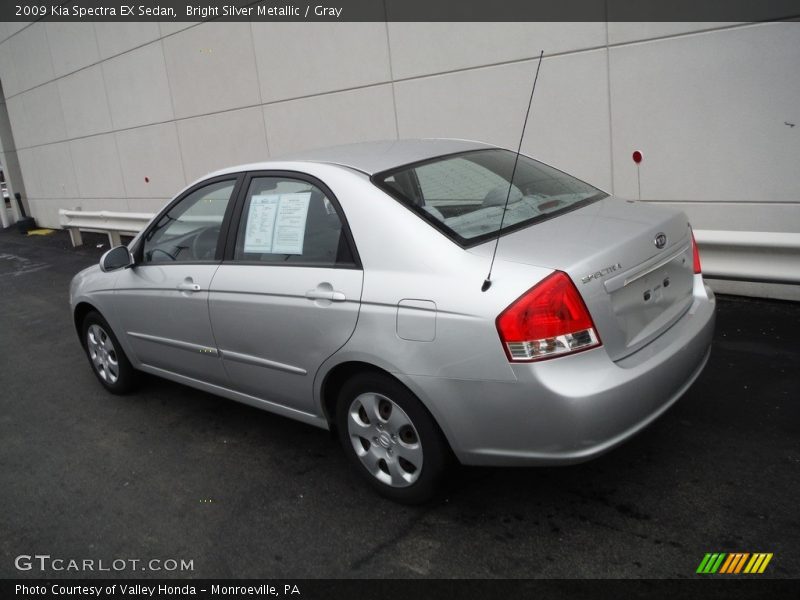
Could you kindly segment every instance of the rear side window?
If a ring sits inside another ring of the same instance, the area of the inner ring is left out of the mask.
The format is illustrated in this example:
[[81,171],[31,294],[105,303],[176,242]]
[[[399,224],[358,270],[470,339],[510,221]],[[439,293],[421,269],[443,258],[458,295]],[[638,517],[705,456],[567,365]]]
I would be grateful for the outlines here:
[[356,265],[337,207],[318,187],[307,181],[281,177],[256,177],[251,180],[245,201],[237,235],[234,258],[238,261],[329,267],[337,266],[348,267]]
[[[608,195],[603,192],[563,172],[525,156],[519,156],[513,183],[509,186],[516,154],[499,148],[451,155],[407,166],[374,176],[373,182],[462,245],[471,245],[499,235],[502,220],[503,231],[517,229],[584,205]],[[507,196],[508,204],[504,218],[503,214]]]

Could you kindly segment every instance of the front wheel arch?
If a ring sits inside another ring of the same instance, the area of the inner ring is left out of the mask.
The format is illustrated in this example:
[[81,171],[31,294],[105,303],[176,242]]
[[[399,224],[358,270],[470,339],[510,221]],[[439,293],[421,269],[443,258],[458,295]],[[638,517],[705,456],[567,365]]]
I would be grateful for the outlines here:
[[73,319],[76,332],[80,340],[81,344],[85,348],[86,341],[83,338],[82,332],[83,322],[86,316],[92,311],[96,312],[102,316],[102,313],[94,306],[88,302],[82,301],[77,304],[73,312]]

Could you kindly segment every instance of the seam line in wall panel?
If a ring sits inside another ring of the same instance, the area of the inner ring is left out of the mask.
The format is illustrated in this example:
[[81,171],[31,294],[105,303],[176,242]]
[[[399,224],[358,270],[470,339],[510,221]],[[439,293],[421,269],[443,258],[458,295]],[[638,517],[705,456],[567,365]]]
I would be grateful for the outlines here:
[[[127,199],[131,197],[126,185],[117,136],[117,131],[113,129],[113,120],[111,114],[111,104],[108,93],[107,84],[105,77],[105,71],[101,66],[100,73],[104,95],[106,102],[106,107],[108,111],[109,121],[112,125],[112,131],[110,132],[92,135],[106,135],[110,134],[112,137],[116,155],[119,174],[129,211],[131,209],[130,203]],[[98,54],[99,52],[99,40],[98,42]]]
[[[605,25],[606,35],[606,50],[605,48],[606,60],[607,90],[608,114],[609,148],[609,161],[611,181],[611,194],[614,195],[615,185],[614,151],[613,115],[612,102],[610,64],[609,33],[609,26],[607,21]],[[608,7],[606,1],[606,12]]]
[[117,128],[92,134],[71,138],[67,138],[46,143],[27,146],[20,149],[30,149],[51,144],[66,141],[78,140],[114,132],[121,132],[175,122],[222,114],[241,110],[290,102],[297,100],[308,99],[378,87],[388,85],[390,81],[382,81],[380,82],[338,90],[267,102],[262,104],[252,104],[226,109],[182,117],[147,123],[127,127]]
[[[620,42],[612,44],[608,43],[600,45],[590,46],[578,49],[552,53],[545,56],[544,60],[561,57],[581,54],[604,49],[618,48],[643,44],[655,41],[660,41],[669,39],[689,37],[717,32],[754,27],[760,25],[792,21],[795,17],[771,21],[752,23],[745,23],[722,27],[667,35],[648,39]],[[432,78],[447,75],[496,67],[536,61],[539,56],[529,56],[484,64],[462,67],[425,74],[413,75],[395,79],[396,82],[404,82]]]
[[267,158],[271,157],[271,153],[265,113],[263,108],[264,104],[261,87],[260,77],[258,56],[255,50],[255,33],[253,30],[253,23],[252,20],[249,24],[250,35],[251,39],[251,47],[253,55],[259,100],[260,111],[263,130],[267,153]]
[[[75,185],[76,196],[81,197],[81,194],[70,141],[66,139],[61,141],[56,141],[45,144],[39,146],[52,145],[61,143],[65,144]],[[56,84],[55,89],[55,93],[58,103],[59,112],[61,116],[65,135],[67,134],[66,127],[66,120],[63,108],[63,104],[58,83],[54,80]],[[49,40],[46,23],[43,23],[44,33],[47,45],[48,55],[51,61],[51,67],[55,77],[55,66],[52,54],[52,49]],[[65,183],[61,183],[62,191],[62,196],[67,196]],[[52,82],[46,82],[43,86]],[[41,179],[39,182],[41,190]],[[94,35],[94,26],[92,30]]]
[[163,122],[166,123],[172,123],[175,132],[178,156],[180,161],[181,172],[183,177],[183,182],[184,186],[188,184],[181,148],[181,142],[176,113],[174,100],[170,78],[170,72],[166,60],[166,55],[163,41],[163,37],[159,41],[167,82],[168,91],[172,113],[172,119]]
[[[47,47],[47,55],[50,61],[51,69],[54,79],[50,81],[46,81],[33,87],[42,87],[53,81],[57,79],[55,71],[55,63],[53,59],[52,50],[49,40],[49,37],[47,29],[47,22],[42,22],[43,33],[45,38],[45,43]],[[19,82],[19,73],[16,78]]]
[[[104,58],[98,53],[101,58],[95,62],[84,66],[58,77],[60,79],[102,63],[103,62],[134,51],[148,45],[172,36],[177,35],[203,23],[201,22],[195,22],[183,29],[164,35],[162,35],[160,26],[161,22],[153,21],[158,27],[159,37],[129,48],[120,52],[110,55]],[[0,41],[0,46],[13,38],[33,25],[40,22],[44,25],[46,22],[43,18],[28,24],[4,40]],[[40,84],[16,93],[15,96],[45,84]]]
[[[400,138],[399,129],[399,123],[397,111],[397,106],[395,85],[390,37],[389,26],[388,19],[384,23],[385,27],[388,61],[389,73],[391,85],[395,131],[396,139]],[[384,17],[388,17],[388,10],[386,4],[386,0],[383,1]]]
[[[164,39],[178,35],[203,23],[197,22],[183,29],[162,36],[160,26],[159,29],[159,38],[152,39],[122,51],[110,55],[97,61],[88,64],[43,83],[21,90],[10,97],[18,95],[37,88],[50,82],[65,78],[123,55],[133,52],[146,46],[157,43]],[[4,44],[11,39],[34,24],[39,22],[37,21],[28,25],[0,43],[0,45]],[[45,25],[46,21],[41,21],[43,26]],[[158,26],[161,22],[153,22]]]
[[[727,26],[680,33],[639,40],[600,45],[549,54],[548,58],[553,58],[589,52],[605,48],[616,48],[675,38],[688,37],[716,32],[752,27],[768,24],[794,21],[798,19],[800,15],[773,20],[753,23],[743,23]],[[394,79],[395,82],[410,81],[480,69],[514,64],[536,60],[539,56],[529,56],[509,60],[457,68],[426,74],[415,75]],[[111,59],[133,51],[149,44],[158,42],[183,32],[202,23],[196,23],[184,29],[129,49],[125,51],[96,62],[41,84],[22,90],[7,98],[11,98],[56,80],[63,78]],[[380,84],[381,82],[349,88],[345,88],[314,94],[289,98],[273,102],[287,101],[352,90]]]
[[[77,175],[74,158],[72,154],[72,145],[70,141],[61,142],[66,144],[67,152],[69,157],[75,184],[76,195],[79,197],[82,197],[80,186]],[[63,119],[63,106],[61,109]],[[60,102],[60,94],[59,96],[59,104]],[[65,189],[61,191],[66,191]]]

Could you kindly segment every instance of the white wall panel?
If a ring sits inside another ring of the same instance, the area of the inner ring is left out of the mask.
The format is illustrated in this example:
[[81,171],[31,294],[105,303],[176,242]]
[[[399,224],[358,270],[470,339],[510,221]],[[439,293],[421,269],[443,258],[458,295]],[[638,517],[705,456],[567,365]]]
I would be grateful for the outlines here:
[[[34,149],[30,148],[26,149],[22,148],[17,151],[18,158],[20,165],[20,169],[24,182],[25,188],[29,198],[36,198],[41,196],[38,173],[39,171],[36,161],[36,156],[34,153]],[[38,215],[34,213],[33,216],[38,218]]]
[[128,194],[134,197],[170,197],[186,184],[185,183],[176,127],[175,123],[168,123],[132,129],[116,133],[124,184]]
[[72,199],[69,203],[72,208],[79,207],[84,211],[101,211],[99,210],[127,212],[129,210],[127,199],[123,198],[99,198],[89,197],[81,196],[83,197]]
[[46,31],[52,59],[55,77],[59,77],[95,63],[100,60],[93,22],[46,22]]
[[163,43],[176,117],[180,118],[259,104],[260,98],[249,22],[223,23],[215,22],[200,25],[166,38]]
[[391,86],[383,85],[356,90],[272,104],[264,106],[264,112],[270,151],[273,156],[304,149],[360,141],[396,138]]
[[252,29],[263,102],[275,101],[390,81],[388,49],[385,25],[381,23],[283,23],[253,22]]
[[34,21],[15,21],[13,22],[6,22],[5,25],[7,33],[9,37],[31,25]]
[[183,162],[187,180],[190,182],[211,171],[238,164],[261,161],[268,159],[268,153],[264,127],[264,120],[261,107],[251,108],[209,115],[178,121],[178,131]]
[[45,199],[29,197],[28,203],[31,213],[35,216],[37,227],[52,228],[56,229],[60,227],[58,213],[59,208],[63,208],[62,203],[68,207],[79,206],[80,200],[66,198],[61,201],[50,199]]
[[6,97],[51,80],[55,77],[45,30],[45,24],[37,22],[22,30],[16,35],[10,39],[11,55],[16,67],[17,81],[17,90],[5,90]]
[[29,146],[28,142],[29,138],[26,113],[24,99],[24,95],[20,95],[8,97],[6,101],[6,105],[9,116],[9,121],[13,134],[16,148],[23,148]]
[[697,229],[740,231],[761,231],[800,232],[800,202],[773,203],[769,202],[741,202],[735,203],[720,201],[707,202],[701,201],[685,201],[683,202],[658,202],[656,206],[662,206],[684,211],[689,217],[692,226]]
[[[800,129],[785,123],[800,124],[800,75],[800,28],[797,24],[777,23],[720,31],[610,49],[615,191],[620,195],[634,198],[637,194],[636,169],[629,156],[636,148],[645,155],[641,167],[641,197],[659,200],[797,202],[800,197],[800,171],[797,167],[800,154]],[[738,217],[744,227],[749,219],[744,209]]]
[[101,65],[95,65],[59,79],[57,83],[65,122],[67,137],[74,138],[110,131],[112,127],[111,119]]
[[[605,190],[610,191],[612,186],[608,86],[607,51],[603,49],[589,52],[559,56],[543,61],[534,96],[533,103],[523,145],[524,152]],[[524,114],[518,114],[517,118],[521,129]],[[529,85],[534,73],[529,70],[528,77]]]
[[70,150],[75,170],[76,178],[81,197],[102,199],[125,198],[126,194],[123,182],[119,157],[115,142],[114,134],[105,134],[70,141]]
[[[58,199],[69,197],[79,197],[78,189],[68,143],[62,142],[40,146],[33,148],[34,163],[36,170],[33,175],[38,181],[37,197]],[[27,185],[29,177],[25,172],[23,176]],[[33,196],[32,192],[28,190],[29,194]]]
[[63,140],[66,136],[66,130],[58,90],[57,82],[51,82],[32,89],[19,95],[24,108],[26,125],[25,130],[24,142],[16,142],[19,147],[39,145]]
[[449,137],[479,140],[507,147],[516,147],[528,101],[535,65],[534,60],[520,63],[483,68],[399,82],[395,85],[398,124],[400,137]]
[[179,22],[159,22],[158,24],[162,38],[173,34],[188,28],[199,25],[198,23],[190,22]]
[[8,40],[0,44],[0,84],[2,84],[3,94],[7,98],[19,92],[19,86],[16,71],[18,67],[13,59],[12,50],[12,40]]
[[734,26],[736,22],[608,22],[608,43],[612,45],[660,38]]
[[[152,213],[154,214],[160,211],[173,197],[153,198],[147,198],[129,197],[127,200],[128,206],[127,211],[132,212]],[[173,195],[178,193],[180,190],[176,189]]]
[[388,25],[394,79],[399,79],[524,59],[538,56],[541,49],[548,55],[604,46],[606,42],[606,28],[603,22],[587,23],[409,23],[395,22]]
[[99,52],[101,59],[105,59],[153,41],[160,37],[159,23],[151,22],[99,22],[94,24]]
[[[531,155],[603,188],[611,188],[610,158],[610,133],[608,123],[608,95],[605,49],[591,52],[550,58],[543,61],[523,147]],[[449,137],[482,140],[515,150],[519,142],[537,61],[524,62],[483,68],[396,83],[398,120],[401,137]]]
[[107,90],[113,126],[117,129],[126,128],[171,120],[173,116],[172,102],[161,43],[156,42],[103,62],[103,72]]

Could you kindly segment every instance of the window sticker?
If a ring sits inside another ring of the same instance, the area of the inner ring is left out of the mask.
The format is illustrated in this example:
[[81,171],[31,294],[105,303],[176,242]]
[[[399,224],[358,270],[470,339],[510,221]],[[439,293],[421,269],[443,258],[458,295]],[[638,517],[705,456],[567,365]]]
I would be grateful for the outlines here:
[[273,243],[273,254],[302,254],[311,192],[301,193],[285,194],[281,196],[278,207],[274,230]]
[[281,195],[273,194],[268,195],[254,195],[251,199],[248,214],[244,248],[244,253],[271,253],[277,210]]
[[244,253],[298,254],[303,254],[304,237],[311,192],[299,193],[255,195],[251,198],[245,234]]

